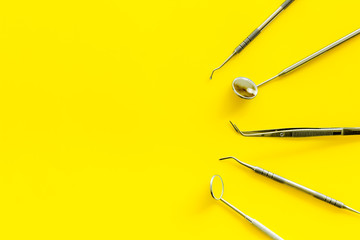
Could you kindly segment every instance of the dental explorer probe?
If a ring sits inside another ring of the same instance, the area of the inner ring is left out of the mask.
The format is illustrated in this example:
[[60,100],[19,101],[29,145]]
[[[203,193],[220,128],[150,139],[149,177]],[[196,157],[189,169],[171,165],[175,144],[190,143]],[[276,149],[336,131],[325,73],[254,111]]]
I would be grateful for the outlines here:
[[222,158],[219,160],[233,159],[242,165],[246,167],[251,169],[257,173],[276,181],[280,182],[293,187],[311,195],[321,200],[326,202],[339,208],[344,208],[346,209],[354,212],[360,214],[360,212],[357,211],[347,206],[343,203],[327,196],[296,183],[277,175],[259,167],[253,166],[243,162],[234,157],[224,157],[226,158]]
[[248,36],[234,51],[225,61],[222,65],[212,71],[210,78],[211,81],[213,75],[215,71],[221,68],[233,57],[237,54],[241,52],[247,45],[259,35],[264,28],[268,26],[268,24],[274,20],[277,16],[291,4],[294,0],[286,0],[270,17],[266,19],[264,23],[263,23]]

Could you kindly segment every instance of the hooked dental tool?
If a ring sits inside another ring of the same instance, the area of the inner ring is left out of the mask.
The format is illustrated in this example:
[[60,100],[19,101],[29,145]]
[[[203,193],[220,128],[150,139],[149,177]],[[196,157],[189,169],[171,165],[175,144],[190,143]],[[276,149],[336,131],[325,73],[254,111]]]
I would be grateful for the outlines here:
[[360,212],[357,211],[347,206],[343,203],[327,196],[296,183],[268,171],[259,167],[253,166],[243,162],[234,157],[227,157],[219,159],[221,160],[232,159],[236,161],[242,165],[254,171],[259,174],[269,178],[278,182],[283,183],[290,186],[300,190],[313,196],[323,201],[335,206],[339,208],[344,208],[346,209],[354,212],[360,214]]
[[285,69],[275,76],[269,79],[258,85],[257,85],[251,80],[247,78],[243,77],[236,78],[233,82],[232,85],[233,90],[237,96],[241,97],[241,98],[250,100],[256,97],[258,92],[258,87],[259,87],[273,80],[274,79],[284,75],[294,70],[315,58],[332,49],[347,41],[352,38],[360,34],[360,29],[358,29],[353,32],[340,39],[333,43],[318,51],[296,63]]
[[[273,239],[276,240],[282,240],[284,239],[280,237],[262,224],[261,223],[245,214],[241,211],[228,202],[224,199],[222,197],[224,193],[224,184],[222,179],[219,175],[215,175],[211,178],[210,185],[210,191],[211,195],[215,200],[219,200],[221,201],[238,213],[251,223],[256,227]],[[214,180],[217,176],[220,179],[222,187],[222,189],[220,197],[216,197],[213,190],[213,184]]]
[[286,0],[269,18],[265,20],[265,22],[256,29],[243,41],[225,61],[222,65],[212,71],[210,78],[211,81],[213,75],[215,71],[221,68],[233,57],[237,54],[241,52],[249,43],[257,37],[266,26],[271,22],[284,10],[295,0]]
[[230,121],[231,124],[237,133],[238,133],[245,137],[307,137],[330,136],[336,136],[343,135],[341,136],[350,135],[360,135],[360,128],[294,128],[272,129],[268,130],[246,131],[240,131],[237,126]]

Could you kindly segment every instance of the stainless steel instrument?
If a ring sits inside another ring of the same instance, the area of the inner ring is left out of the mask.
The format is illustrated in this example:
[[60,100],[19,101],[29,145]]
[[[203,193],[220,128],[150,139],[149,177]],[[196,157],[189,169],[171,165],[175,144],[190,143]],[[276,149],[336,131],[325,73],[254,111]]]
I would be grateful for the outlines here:
[[237,126],[230,121],[231,125],[232,125],[236,132],[246,137],[306,137],[329,136],[333,136],[360,135],[360,128],[292,128],[272,129],[268,130],[246,131],[240,131]]
[[270,17],[266,19],[264,23],[263,23],[248,36],[234,51],[225,61],[222,65],[215,69],[213,71],[210,77],[211,80],[214,73],[214,72],[222,67],[233,57],[237,54],[241,52],[249,43],[257,37],[266,26],[271,22],[285,9],[295,0],[286,0]]
[[253,81],[249,79],[244,77],[240,77],[235,79],[232,84],[233,90],[237,96],[246,99],[252,99],[256,97],[258,92],[258,87],[259,87],[269,82],[274,79],[284,75],[294,70],[315,58],[332,49],[347,41],[352,38],[360,34],[360,29],[358,29],[351,33],[331,44],[309,56],[296,63],[285,69],[275,76],[269,79],[258,85],[256,85]]
[[283,183],[290,186],[300,190],[317,198],[323,201],[335,206],[339,208],[343,208],[354,212],[360,214],[360,212],[357,211],[347,206],[343,203],[327,196],[296,183],[268,171],[259,167],[253,166],[243,162],[234,157],[224,157],[226,158],[222,158],[219,160],[233,159],[242,165],[254,171],[259,174],[269,178],[278,182]]
[[[235,211],[242,216],[256,227],[273,239],[276,240],[282,240],[284,239],[280,237],[262,224],[256,220],[250,217],[235,207],[224,199],[222,197],[224,193],[224,184],[222,179],[219,175],[215,175],[211,178],[210,185],[210,192],[212,197],[216,200],[220,200]],[[222,186],[222,190],[220,196],[221,197],[216,197],[214,192],[213,189],[213,183],[215,178],[219,178],[221,182]]]

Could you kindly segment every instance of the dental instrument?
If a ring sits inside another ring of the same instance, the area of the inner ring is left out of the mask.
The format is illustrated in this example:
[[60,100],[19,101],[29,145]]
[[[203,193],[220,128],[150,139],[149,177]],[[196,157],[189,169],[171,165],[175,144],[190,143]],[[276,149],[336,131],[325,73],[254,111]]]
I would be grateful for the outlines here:
[[335,206],[339,208],[343,208],[354,212],[360,214],[360,212],[357,211],[347,206],[343,203],[327,196],[296,183],[268,171],[259,167],[253,166],[249,164],[243,162],[234,157],[227,157],[219,159],[221,160],[232,159],[236,161],[242,165],[254,171],[259,174],[269,178],[278,182],[283,183],[290,186],[300,190],[313,196],[323,201]]
[[[261,223],[245,214],[241,211],[228,202],[224,199],[222,197],[224,193],[224,184],[222,179],[219,175],[215,175],[211,178],[210,185],[210,192],[212,197],[216,200],[220,200],[235,211],[242,216],[260,230],[266,234],[270,237],[275,240],[282,240],[284,239],[280,237],[262,224]],[[213,190],[213,182],[216,177],[217,177],[220,179],[222,187],[222,191],[221,192],[220,197],[216,197]]]
[[292,128],[272,129],[268,130],[246,131],[240,131],[237,126],[230,121],[231,124],[237,133],[238,133],[245,137],[307,137],[330,136],[339,136],[360,135],[360,128]]
[[284,10],[295,0],[287,0],[267,19],[266,19],[264,23],[263,23],[248,36],[234,51],[225,61],[222,65],[212,71],[210,78],[211,81],[213,75],[215,71],[221,68],[233,57],[237,54],[241,52],[249,43],[257,37],[266,26],[271,22]]
[[340,39],[333,43],[318,51],[296,63],[285,69],[275,76],[269,79],[258,85],[257,85],[251,80],[247,78],[243,77],[239,77],[234,80],[232,84],[232,88],[236,95],[244,99],[248,99],[248,100],[252,99],[256,97],[258,92],[258,87],[259,87],[281,76],[283,76],[310,61],[315,58],[332,49],[347,41],[352,38],[360,34],[360,29],[358,29],[353,32]]

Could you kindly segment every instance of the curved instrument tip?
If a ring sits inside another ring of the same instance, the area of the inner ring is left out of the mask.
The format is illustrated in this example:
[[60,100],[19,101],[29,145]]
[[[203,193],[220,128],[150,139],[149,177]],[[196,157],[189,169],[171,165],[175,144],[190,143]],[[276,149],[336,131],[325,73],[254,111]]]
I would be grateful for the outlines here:
[[214,69],[211,74],[210,79],[211,81],[214,73],[217,69]]
[[230,55],[231,56],[227,58],[224,63],[223,63],[217,68],[213,70],[211,76],[210,75],[210,80],[211,80],[215,71],[223,67],[233,56],[237,54],[237,52],[234,52]]
[[255,170],[255,167],[249,164],[245,163],[234,157],[230,156],[228,157],[221,158],[218,160],[223,160],[232,159],[236,161],[242,165],[249,168],[253,170]]
[[233,159],[237,159],[234,157],[233,157],[229,156],[231,157],[225,157],[218,159],[221,160]]

